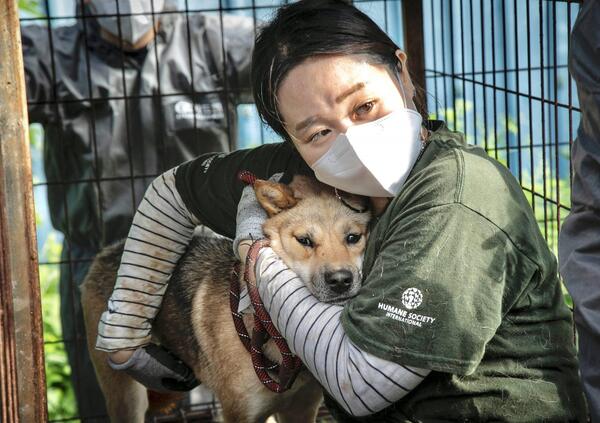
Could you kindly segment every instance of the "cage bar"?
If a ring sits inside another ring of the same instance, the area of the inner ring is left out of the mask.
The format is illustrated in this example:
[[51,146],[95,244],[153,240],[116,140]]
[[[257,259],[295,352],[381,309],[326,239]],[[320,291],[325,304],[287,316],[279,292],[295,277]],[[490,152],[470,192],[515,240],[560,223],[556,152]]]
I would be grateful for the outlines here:
[[0,374],[1,384],[0,397],[3,422],[46,422],[46,398],[41,311],[37,256],[27,112],[17,1],[8,0],[0,3],[0,115],[0,224],[0,262],[1,266],[0,297]]
[[[556,50],[561,36],[558,25],[572,26],[580,0],[353,0],[356,6],[384,22],[386,31],[401,16],[401,47],[407,52],[409,70],[418,90],[416,103],[429,106],[430,117],[446,120],[450,129],[463,131],[470,143],[480,145],[509,168],[518,179],[550,245],[555,249],[558,230],[570,207],[568,196],[560,192],[562,179],[565,175],[563,150],[570,152],[579,111],[571,81],[562,86],[564,51]],[[0,111],[0,205],[0,250],[2,254],[0,297],[0,361],[2,421],[44,421],[46,406],[39,297],[29,162],[26,110],[22,81],[22,63],[18,43],[19,29],[16,0],[0,4],[0,103],[3,107]],[[187,55],[191,67],[190,15],[200,13],[218,13],[222,25],[224,12],[263,18],[286,0],[240,0],[178,0],[179,8],[151,14],[153,19],[166,14],[181,14],[187,23]],[[36,188],[73,184],[100,184],[107,181],[124,180],[132,187],[131,207],[135,208],[135,188],[140,181],[154,178],[157,174],[133,172],[129,142],[129,175],[100,176],[95,132],[93,128],[91,138],[96,166],[90,177],[78,178],[66,174],[64,179],[36,182]],[[218,89],[194,92],[194,70],[191,66],[192,89],[187,92],[165,92],[160,85],[160,69],[156,69],[159,100],[188,96],[194,109],[200,94],[211,94],[229,98],[234,87],[229,87],[226,80]],[[208,403],[192,405],[154,421],[210,421],[217,406]],[[49,52],[55,70],[51,29],[58,19],[78,19],[86,35],[88,17],[74,13],[68,16],[25,17],[20,22],[40,20],[48,26]],[[57,101],[56,94],[42,101],[58,110],[60,104],[83,102],[96,104],[101,100],[92,96],[90,62],[86,54],[88,94],[80,98]],[[123,95],[112,93],[105,100],[124,102],[126,106],[136,100],[152,101],[154,95]],[[44,260],[42,264],[75,266],[92,258],[68,257],[58,260]],[[70,337],[47,340],[46,345],[57,343],[81,343],[83,334],[77,333]],[[236,122],[230,122],[230,111],[224,109],[231,150]],[[271,140],[262,127],[257,131],[259,143]],[[79,416],[67,416],[53,421],[75,421]],[[127,118],[128,139],[134,136]],[[516,122],[517,132],[512,132],[510,119]],[[147,53],[158,57],[156,46]],[[50,0],[39,0],[49,10]],[[222,44],[223,68],[227,58]],[[126,88],[127,82],[123,74],[120,82]],[[54,71],[51,76],[56,90]],[[193,112],[194,128],[198,125]],[[84,0],[73,0],[81,6]]]
[[416,104],[420,105],[424,107],[426,99],[424,94],[426,85],[425,78],[425,63],[424,44],[423,21],[423,0],[414,0],[410,1],[402,0],[404,38],[405,42],[404,48],[408,58],[408,66],[413,82],[423,90],[416,90],[417,95]]

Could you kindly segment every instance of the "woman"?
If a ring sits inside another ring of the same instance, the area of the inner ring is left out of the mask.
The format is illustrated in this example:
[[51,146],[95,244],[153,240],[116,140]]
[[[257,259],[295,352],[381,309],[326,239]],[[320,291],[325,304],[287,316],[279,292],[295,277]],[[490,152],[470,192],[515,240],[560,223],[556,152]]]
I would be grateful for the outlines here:
[[[153,182],[138,210],[124,252],[116,287],[100,325],[98,348],[111,351],[112,366],[146,378],[155,373],[160,380],[166,361],[148,349],[150,323],[159,307],[170,272],[187,245],[195,225],[201,223],[233,238],[237,211],[243,186],[236,178],[238,170],[247,169],[264,179],[276,173],[308,173],[339,189],[368,196],[375,216],[364,259],[363,289],[344,307],[317,302],[268,247],[261,251],[255,270],[261,296],[274,322],[292,349],[327,390],[329,407],[341,421],[360,415],[371,421],[491,420],[514,421],[585,421],[585,413],[572,340],[570,314],[563,301],[554,258],[541,235],[524,195],[512,175],[478,148],[466,145],[461,134],[449,132],[441,122],[422,122],[413,102],[414,90],[406,67],[407,57],[367,16],[343,1],[303,1],[280,8],[274,20],[261,30],[254,49],[252,79],[258,113],[286,142],[223,155],[202,156],[163,175]],[[242,240],[260,235],[260,218],[253,214],[252,199],[246,191],[238,211],[236,244],[242,257],[249,245]],[[319,248],[309,241],[304,248]]]

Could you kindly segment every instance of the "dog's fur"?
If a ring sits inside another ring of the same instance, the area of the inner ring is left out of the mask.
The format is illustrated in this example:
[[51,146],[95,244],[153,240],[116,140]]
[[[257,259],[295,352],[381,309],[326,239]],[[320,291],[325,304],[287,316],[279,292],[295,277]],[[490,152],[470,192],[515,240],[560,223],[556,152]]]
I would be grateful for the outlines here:
[[[175,269],[153,328],[154,339],[174,353],[193,369],[198,379],[213,390],[221,402],[225,422],[262,422],[274,413],[280,423],[314,421],[322,396],[320,387],[308,371],[302,370],[289,392],[275,394],[262,385],[255,374],[249,355],[239,340],[233,323],[229,306],[229,286],[232,268],[236,262],[230,240],[195,236],[186,253]],[[341,303],[357,293],[360,287],[362,258],[366,240],[369,213],[357,213],[345,205],[326,187],[309,178],[297,176],[289,186],[267,181],[256,181],[255,190],[259,201],[270,216],[263,227],[273,249],[302,279],[312,293],[322,301]],[[94,349],[98,323],[113,288],[123,248],[123,242],[103,250],[96,258],[82,287],[82,297],[89,348],[112,422],[142,422],[148,403],[146,389],[123,372],[115,371],[108,366],[106,353]],[[344,289],[331,289],[332,277],[340,272],[351,277],[344,279]],[[269,341],[264,348],[267,356],[276,361],[282,360],[273,342]],[[348,196],[345,201],[358,207],[362,199]],[[348,234],[361,235],[357,242],[348,242]],[[252,315],[245,315],[246,327],[252,328]],[[302,245],[307,237],[311,246]]]

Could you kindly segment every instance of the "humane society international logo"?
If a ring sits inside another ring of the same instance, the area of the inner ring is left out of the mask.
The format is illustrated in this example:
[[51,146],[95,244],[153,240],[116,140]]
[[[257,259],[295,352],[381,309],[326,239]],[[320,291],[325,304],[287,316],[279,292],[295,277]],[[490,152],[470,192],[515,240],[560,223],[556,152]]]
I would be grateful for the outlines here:
[[386,312],[386,317],[415,326],[421,327],[425,324],[430,324],[434,322],[436,318],[408,311],[418,308],[423,303],[423,293],[418,289],[413,287],[405,290],[401,297],[401,301],[404,308],[401,308],[380,302],[377,308]]
[[423,297],[422,293],[419,289],[415,288],[406,289],[402,295],[402,302],[405,307],[410,310],[418,308],[421,305]]

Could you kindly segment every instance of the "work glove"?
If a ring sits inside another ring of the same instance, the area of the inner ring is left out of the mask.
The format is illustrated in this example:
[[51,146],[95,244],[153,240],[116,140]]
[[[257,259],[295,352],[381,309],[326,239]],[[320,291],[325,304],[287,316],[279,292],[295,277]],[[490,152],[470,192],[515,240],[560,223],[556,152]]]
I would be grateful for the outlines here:
[[196,387],[199,383],[191,369],[176,356],[163,347],[155,344],[150,344],[136,349],[132,355],[126,362],[117,364],[108,359],[109,364],[112,369],[123,371],[141,384],[152,390],[157,392],[180,391],[188,391]]
[[[256,194],[252,185],[248,185],[243,190],[242,195],[238,204],[236,220],[236,235],[233,242],[233,247],[234,253],[238,259],[244,261],[246,257],[240,257],[239,252],[239,248],[242,241],[250,241],[249,244],[258,239],[264,238],[262,227],[267,218],[267,214],[256,198]],[[276,173],[269,178],[269,181],[279,182],[284,173]]]

